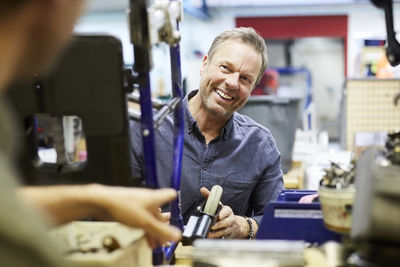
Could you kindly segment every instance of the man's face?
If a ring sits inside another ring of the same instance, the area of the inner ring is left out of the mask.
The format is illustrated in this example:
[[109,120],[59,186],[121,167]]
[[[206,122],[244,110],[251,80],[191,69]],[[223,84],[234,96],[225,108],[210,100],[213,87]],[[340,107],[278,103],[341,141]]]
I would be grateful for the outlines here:
[[49,3],[46,2],[48,6],[43,8],[42,18],[37,20],[34,26],[23,58],[20,64],[19,73],[24,76],[39,72],[45,71],[50,67],[59,51],[61,50],[69,39],[75,23],[77,19],[80,15],[84,5],[85,0],[54,0]]
[[217,49],[211,59],[204,57],[200,72],[201,77],[200,86],[200,95],[203,103],[207,111],[213,115],[225,119],[230,117],[233,113],[244,105],[248,98],[254,86],[262,64],[262,60],[261,56],[255,49],[239,40],[234,39],[223,42]]

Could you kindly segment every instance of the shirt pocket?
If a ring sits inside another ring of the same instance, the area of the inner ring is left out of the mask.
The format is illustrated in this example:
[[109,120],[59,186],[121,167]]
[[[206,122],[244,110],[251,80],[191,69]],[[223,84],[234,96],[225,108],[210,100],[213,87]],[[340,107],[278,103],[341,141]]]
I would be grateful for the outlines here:
[[256,179],[246,181],[240,180],[244,177],[229,177],[222,181],[223,193],[221,201],[224,205],[230,206],[236,215],[245,215],[245,214],[249,207],[249,203],[252,192],[257,182]]

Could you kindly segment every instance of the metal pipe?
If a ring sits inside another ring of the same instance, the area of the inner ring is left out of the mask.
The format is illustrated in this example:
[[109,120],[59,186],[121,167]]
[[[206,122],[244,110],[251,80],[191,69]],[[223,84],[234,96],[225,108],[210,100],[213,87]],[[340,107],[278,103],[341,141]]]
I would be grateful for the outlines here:
[[142,138],[144,158],[144,173],[147,186],[151,188],[159,188],[157,176],[156,165],[156,159],[154,145],[155,143],[154,138],[153,115],[151,104],[151,96],[150,79],[148,73],[142,73],[143,77],[144,77],[146,82],[139,87],[141,96],[140,100],[141,114]]
[[157,178],[155,154],[154,143],[154,136],[153,117],[151,101],[151,92],[149,72],[151,68],[150,53],[150,46],[148,22],[147,5],[146,0],[130,0],[130,31],[131,41],[134,46],[134,69],[138,76],[138,80],[140,96],[141,115],[142,137],[144,160],[144,173],[147,186],[151,188],[159,188]]
[[128,109],[128,113],[129,119],[131,119],[135,121],[140,121],[141,119],[141,113],[139,111],[129,108]]
[[[174,114],[175,129],[174,136],[174,153],[173,157],[174,167],[171,177],[171,187],[178,191],[178,198],[171,202],[170,211],[171,211],[170,224],[176,226],[183,232],[184,228],[183,219],[181,211],[180,198],[180,185],[181,177],[182,161],[184,138],[184,124],[183,95],[181,73],[180,48],[179,44],[177,44],[170,48],[170,55],[173,96],[175,97],[179,97],[180,100],[175,109]],[[166,260],[169,262],[177,246],[177,243],[173,243],[170,247],[166,248],[165,253]]]
[[[179,44],[174,45],[176,46],[170,47],[171,67],[172,82],[173,96],[177,97],[181,100],[177,105],[174,112],[175,127],[174,142],[174,153],[173,157],[174,167],[173,172],[171,176],[171,187],[180,192],[181,171],[182,167],[182,161],[184,138],[184,124],[183,95],[181,73],[180,48]],[[170,222],[183,230],[183,224],[181,212],[179,203],[179,199],[177,199],[171,203],[171,219],[177,220],[177,222]]]
[[166,260],[169,262],[171,259],[174,253],[176,248],[177,248],[178,243],[177,242],[173,242],[165,251],[164,253],[165,259]]
[[160,111],[155,115],[154,122],[154,127],[157,129],[170,112],[174,111],[174,110],[179,102],[181,101],[181,99],[177,97],[176,97],[172,99],[162,107]]
[[[165,104],[165,102],[163,101],[161,101],[153,99],[151,100],[152,106],[152,107],[158,110],[160,110]],[[127,96],[129,102],[136,103],[140,103],[140,95],[134,94],[129,94],[128,97]]]
[[[167,103],[165,103],[159,111],[155,114],[154,119],[154,128],[157,129],[168,115],[170,112],[174,111],[177,105],[181,100],[180,98],[176,97],[172,99]],[[141,113],[133,109],[128,109],[128,112],[129,118],[138,121],[142,120],[141,119]],[[141,103],[139,102],[134,102],[137,103]],[[138,100],[140,100],[139,97]]]

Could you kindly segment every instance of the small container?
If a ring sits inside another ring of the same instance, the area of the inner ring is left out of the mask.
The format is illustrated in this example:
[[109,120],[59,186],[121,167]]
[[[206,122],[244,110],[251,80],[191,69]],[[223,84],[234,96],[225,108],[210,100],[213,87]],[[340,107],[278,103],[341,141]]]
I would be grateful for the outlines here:
[[355,187],[350,187],[339,189],[320,186],[319,191],[319,197],[323,213],[324,225],[329,229],[336,232],[343,234],[347,234],[350,232],[352,220],[352,212],[355,194]]

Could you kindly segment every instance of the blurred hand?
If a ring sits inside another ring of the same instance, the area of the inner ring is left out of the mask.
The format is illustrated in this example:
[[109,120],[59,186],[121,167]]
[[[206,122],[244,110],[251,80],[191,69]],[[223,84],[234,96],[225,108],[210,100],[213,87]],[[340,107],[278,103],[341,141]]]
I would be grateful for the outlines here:
[[[171,213],[169,212],[163,212],[165,213],[161,213],[162,217],[162,221],[165,222],[169,224],[169,221],[171,217]],[[160,208],[160,212],[162,212],[161,210]]]
[[21,200],[30,206],[38,208],[49,215],[55,225],[59,225],[88,216],[103,220],[116,221],[132,227],[140,228],[144,230],[148,239],[149,243],[152,247],[162,244],[168,241],[179,241],[181,237],[180,230],[166,222],[170,215],[161,213],[160,207],[176,198],[177,194],[175,190],[171,189],[162,189],[156,190],[139,188],[108,186],[96,184],[90,184],[88,185],[30,186],[18,188],[17,193]]
[[161,206],[171,201],[177,197],[176,191],[172,189],[163,189],[155,190],[139,188],[111,187],[103,187],[105,199],[103,195],[103,200],[106,201],[106,215],[109,219],[118,221],[126,225],[143,229],[146,233],[149,244],[153,248],[168,241],[179,241],[181,237],[181,232],[175,227],[169,225],[168,221],[170,217],[170,213],[162,213],[160,209]]
[[307,195],[300,198],[298,202],[299,203],[307,204],[312,203],[319,197],[319,194],[310,194],[312,195]]

